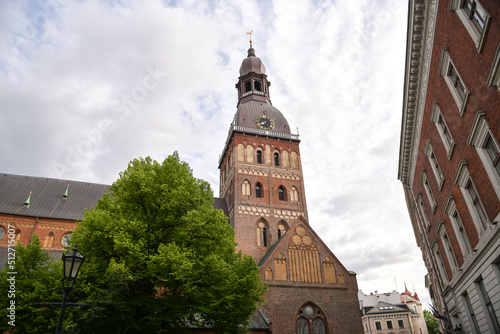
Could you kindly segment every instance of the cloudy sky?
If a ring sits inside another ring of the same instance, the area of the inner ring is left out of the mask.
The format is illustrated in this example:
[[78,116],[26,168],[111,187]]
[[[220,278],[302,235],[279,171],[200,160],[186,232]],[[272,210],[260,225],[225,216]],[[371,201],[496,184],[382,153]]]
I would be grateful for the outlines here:
[[249,47],[247,31],[253,30],[253,46],[267,68],[273,104],[284,114],[292,128],[299,131],[310,223],[346,267],[358,273],[358,286],[365,292],[403,291],[405,281],[411,291],[414,287],[425,303],[430,299],[424,285],[425,268],[415,241],[397,172],[402,106],[407,14],[407,4],[401,0],[313,1],[236,1],[224,0],[216,1],[52,0],[34,1],[4,0],[0,5],[0,172],[111,184],[132,158],[149,156],[160,161],[176,150],[192,167],[196,176],[210,182],[217,197],[219,188],[217,163],[236,109],[238,69]]

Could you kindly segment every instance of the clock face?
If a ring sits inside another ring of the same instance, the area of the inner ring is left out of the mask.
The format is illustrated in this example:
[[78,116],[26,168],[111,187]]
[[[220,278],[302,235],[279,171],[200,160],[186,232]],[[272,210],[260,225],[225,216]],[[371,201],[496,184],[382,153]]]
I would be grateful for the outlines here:
[[264,115],[262,116],[257,117],[255,121],[258,128],[263,129],[273,129],[275,125],[274,126],[274,121],[269,117]]

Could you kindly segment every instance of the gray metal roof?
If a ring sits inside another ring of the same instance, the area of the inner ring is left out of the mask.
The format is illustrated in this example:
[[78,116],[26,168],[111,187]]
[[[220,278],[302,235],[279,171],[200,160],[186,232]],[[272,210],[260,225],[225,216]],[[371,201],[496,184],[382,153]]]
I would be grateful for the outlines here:
[[374,306],[365,308],[365,314],[369,314],[372,315],[376,314],[393,313],[406,312],[415,313],[405,304],[391,304],[386,302],[380,301]]
[[273,132],[277,132],[289,134],[291,133],[289,125],[286,119],[282,113],[276,108],[270,104],[265,102],[257,101],[249,101],[244,103],[239,106],[235,115],[235,125],[250,128],[258,129],[256,122],[256,118],[259,116],[266,115],[274,121],[274,129],[272,129]]
[[[56,219],[81,220],[84,214],[84,210],[93,207],[97,204],[97,200],[105,193],[109,192],[109,185],[58,179],[16,175],[8,174],[0,174],[0,213],[27,216],[52,218]],[[30,205],[27,209],[23,205],[30,195]],[[68,197],[65,201],[63,195],[67,188],[69,184]]]

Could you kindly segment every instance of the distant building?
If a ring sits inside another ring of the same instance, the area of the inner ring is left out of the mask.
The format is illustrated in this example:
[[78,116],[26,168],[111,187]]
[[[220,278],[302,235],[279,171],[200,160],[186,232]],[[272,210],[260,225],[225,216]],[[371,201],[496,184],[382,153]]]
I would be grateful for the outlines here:
[[462,328],[462,333],[500,333],[500,223],[500,74],[500,3],[496,0],[458,0],[440,1],[409,0],[406,62],[398,177],[403,184],[406,201],[417,243],[421,250],[428,273],[426,281],[434,306],[449,321],[439,321],[444,332]]
[[423,311],[422,305],[416,293],[413,294],[407,289],[401,294],[394,290],[389,293],[379,293],[377,292],[366,295],[360,290],[357,292],[361,310],[364,333],[389,334],[393,333],[404,334],[428,334]]

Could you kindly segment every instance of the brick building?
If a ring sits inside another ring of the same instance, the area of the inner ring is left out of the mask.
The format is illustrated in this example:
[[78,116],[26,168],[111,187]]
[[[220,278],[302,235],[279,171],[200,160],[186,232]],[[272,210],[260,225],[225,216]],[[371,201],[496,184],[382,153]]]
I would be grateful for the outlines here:
[[440,322],[443,331],[462,328],[463,333],[500,333],[500,232],[499,227],[500,209],[500,6],[497,0],[460,0],[438,1],[409,0],[406,62],[398,177],[403,184],[406,201],[417,242],[428,270],[426,280],[434,306],[450,320]]
[[[249,328],[253,333],[298,334],[313,333],[362,333],[361,319],[357,297],[358,290],[355,273],[348,271],[309,225],[299,147],[299,136],[291,133],[287,120],[271,103],[269,92],[270,83],[267,79],[262,61],[255,55],[255,51],[250,47],[247,58],[242,61],[239,80],[236,86],[238,93],[238,106],[219,162],[220,176],[220,198],[214,198],[214,207],[224,210],[234,230],[238,247],[243,253],[252,255],[261,268],[261,278],[269,287],[266,296],[267,303],[253,317]],[[108,191],[110,186],[63,180],[0,174],[0,262],[4,263],[7,241],[5,236],[8,229],[15,229],[17,239],[26,246],[34,234],[38,235],[44,247],[55,255],[60,254],[75,225],[75,219],[82,220],[85,208],[94,206],[103,193]]]

